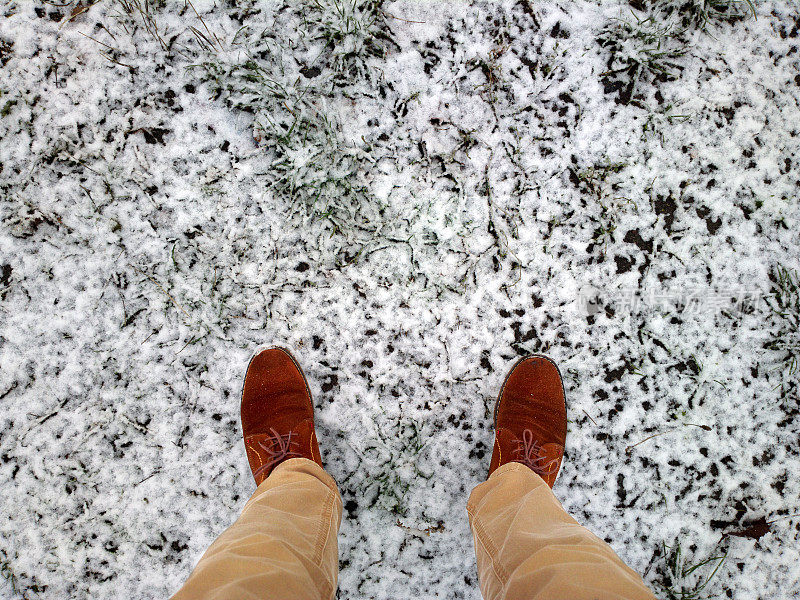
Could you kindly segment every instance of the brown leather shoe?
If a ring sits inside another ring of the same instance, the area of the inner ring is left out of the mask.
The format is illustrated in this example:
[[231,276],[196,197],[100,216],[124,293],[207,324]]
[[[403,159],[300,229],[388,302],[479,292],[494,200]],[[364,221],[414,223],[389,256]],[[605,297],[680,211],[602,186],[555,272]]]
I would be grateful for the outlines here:
[[542,477],[551,488],[559,471],[564,450],[567,427],[567,421],[564,386],[558,368],[552,360],[542,355],[532,355],[519,360],[508,374],[497,399],[494,418],[496,435],[489,472],[489,476],[500,466],[509,462],[518,462],[527,466]]
[[255,355],[251,360],[246,373],[241,402],[241,416],[244,441],[248,459],[257,485],[261,483],[279,463],[290,458],[301,457],[311,459],[322,466],[313,420],[313,404],[306,380],[298,364],[287,350],[275,347],[267,349]]

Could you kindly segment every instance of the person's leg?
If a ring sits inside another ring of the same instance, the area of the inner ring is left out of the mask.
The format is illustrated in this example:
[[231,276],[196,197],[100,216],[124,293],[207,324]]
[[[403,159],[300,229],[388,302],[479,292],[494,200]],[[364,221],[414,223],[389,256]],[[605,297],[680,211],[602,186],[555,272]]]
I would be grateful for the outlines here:
[[642,581],[641,577],[624,564],[608,545],[579,524],[565,512],[545,481],[529,468],[519,463],[509,462],[498,468],[487,481],[478,485],[471,494],[467,508],[474,537],[481,591],[485,600],[624,600],[652,600],[654,596]]
[[293,458],[279,464],[257,489],[246,505],[240,517],[209,547],[180,591],[173,596],[173,600],[262,600],[267,598],[277,600],[328,600],[333,597],[336,586],[338,565],[337,536],[343,506],[334,481],[318,464],[305,458]]
[[566,434],[566,412],[563,385],[556,365],[546,357],[534,356],[519,361],[506,378],[495,408],[496,437],[488,480],[475,488],[470,496],[467,509],[474,538],[481,591],[485,600],[651,600],[655,597],[637,574],[624,564],[608,545],[580,525],[565,512],[551,490],[561,464]]
[[338,547],[336,538],[342,514],[342,503],[334,480],[323,470],[314,427],[312,400],[306,380],[295,360],[283,349],[271,348],[256,355],[249,364],[242,393],[241,416],[245,448],[257,487],[238,520],[219,537],[206,552],[183,587],[173,596],[173,600],[330,600],[335,594],[338,575]]

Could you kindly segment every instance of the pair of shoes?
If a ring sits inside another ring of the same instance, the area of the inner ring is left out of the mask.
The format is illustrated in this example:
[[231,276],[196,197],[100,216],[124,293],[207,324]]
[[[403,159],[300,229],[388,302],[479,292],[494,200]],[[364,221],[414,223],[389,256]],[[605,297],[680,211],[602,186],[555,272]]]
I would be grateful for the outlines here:
[[[267,349],[255,355],[248,366],[242,393],[241,414],[244,441],[249,463],[257,485],[267,478],[276,466],[287,459],[301,457],[322,464],[314,426],[313,403],[306,379],[296,360],[286,349],[276,347]],[[554,362],[545,356],[533,355],[521,359],[512,367],[501,388],[494,410],[495,438],[489,474],[508,462],[517,462],[530,468],[552,487],[560,468],[564,450],[567,425],[564,387],[560,373]]]

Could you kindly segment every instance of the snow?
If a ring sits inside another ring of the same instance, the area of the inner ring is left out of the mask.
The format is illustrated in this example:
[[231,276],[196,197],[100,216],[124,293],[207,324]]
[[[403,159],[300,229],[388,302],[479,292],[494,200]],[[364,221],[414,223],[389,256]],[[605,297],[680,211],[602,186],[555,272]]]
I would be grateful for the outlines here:
[[[322,458],[341,488],[345,509],[340,537],[340,598],[479,598],[465,498],[486,475],[492,443],[491,409],[503,377],[518,355],[543,351],[559,362],[567,388],[570,428],[564,464],[554,491],[570,513],[609,543],[663,597],[664,548],[680,544],[688,565],[728,553],[703,594],[744,600],[799,596],[798,376],[768,344],[786,325],[769,302],[775,268],[799,269],[800,184],[798,14],[796,3],[758,2],[757,16],[685,31],[687,54],[674,60],[674,81],[643,74],[628,104],[606,79],[611,52],[596,39],[619,19],[633,19],[629,3],[580,1],[420,3],[402,0],[380,6],[320,4],[193,1],[199,17],[181,0],[150,3],[167,49],[118,3],[108,0],[69,20],[70,7],[11,0],[0,8],[0,456],[0,598],[166,597],[180,586],[206,547],[235,519],[254,487],[242,446],[238,414],[242,377],[252,351],[270,343],[289,347],[305,369],[314,396]],[[758,540],[733,535],[763,517],[771,530]],[[221,40],[205,48],[189,27]],[[625,38],[623,59],[642,46]],[[296,129],[281,141],[280,123]]]

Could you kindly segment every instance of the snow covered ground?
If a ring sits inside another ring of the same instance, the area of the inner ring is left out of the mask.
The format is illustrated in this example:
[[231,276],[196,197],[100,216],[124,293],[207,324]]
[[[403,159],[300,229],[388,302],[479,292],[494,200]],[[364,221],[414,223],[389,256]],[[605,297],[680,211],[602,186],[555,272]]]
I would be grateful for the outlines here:
[[704,0],[439,2],[104,0],[97,3],[5,0],[0,4],[0,581],[1,598],[157,598],[175,592],[209,543],[235,519],[253,488],[237,421],[240,387],[250,353],[265,344],[287,345],[303,365],[314,393],[320,445],[329,471],[339,483],[346,508],[340,538],[340,598],[480,598],[464,503],[472,487],[485,478],[492,443],[491,408],[504,374],[518,355],[544,351],[558,361],[566,380],[570,425],[566,458],[555,492],[575,517],[603,538],[664,598],[790,599],[800,596],[800,489],[798,470],[800,199],[800,10],[794,1],[745,3]]

